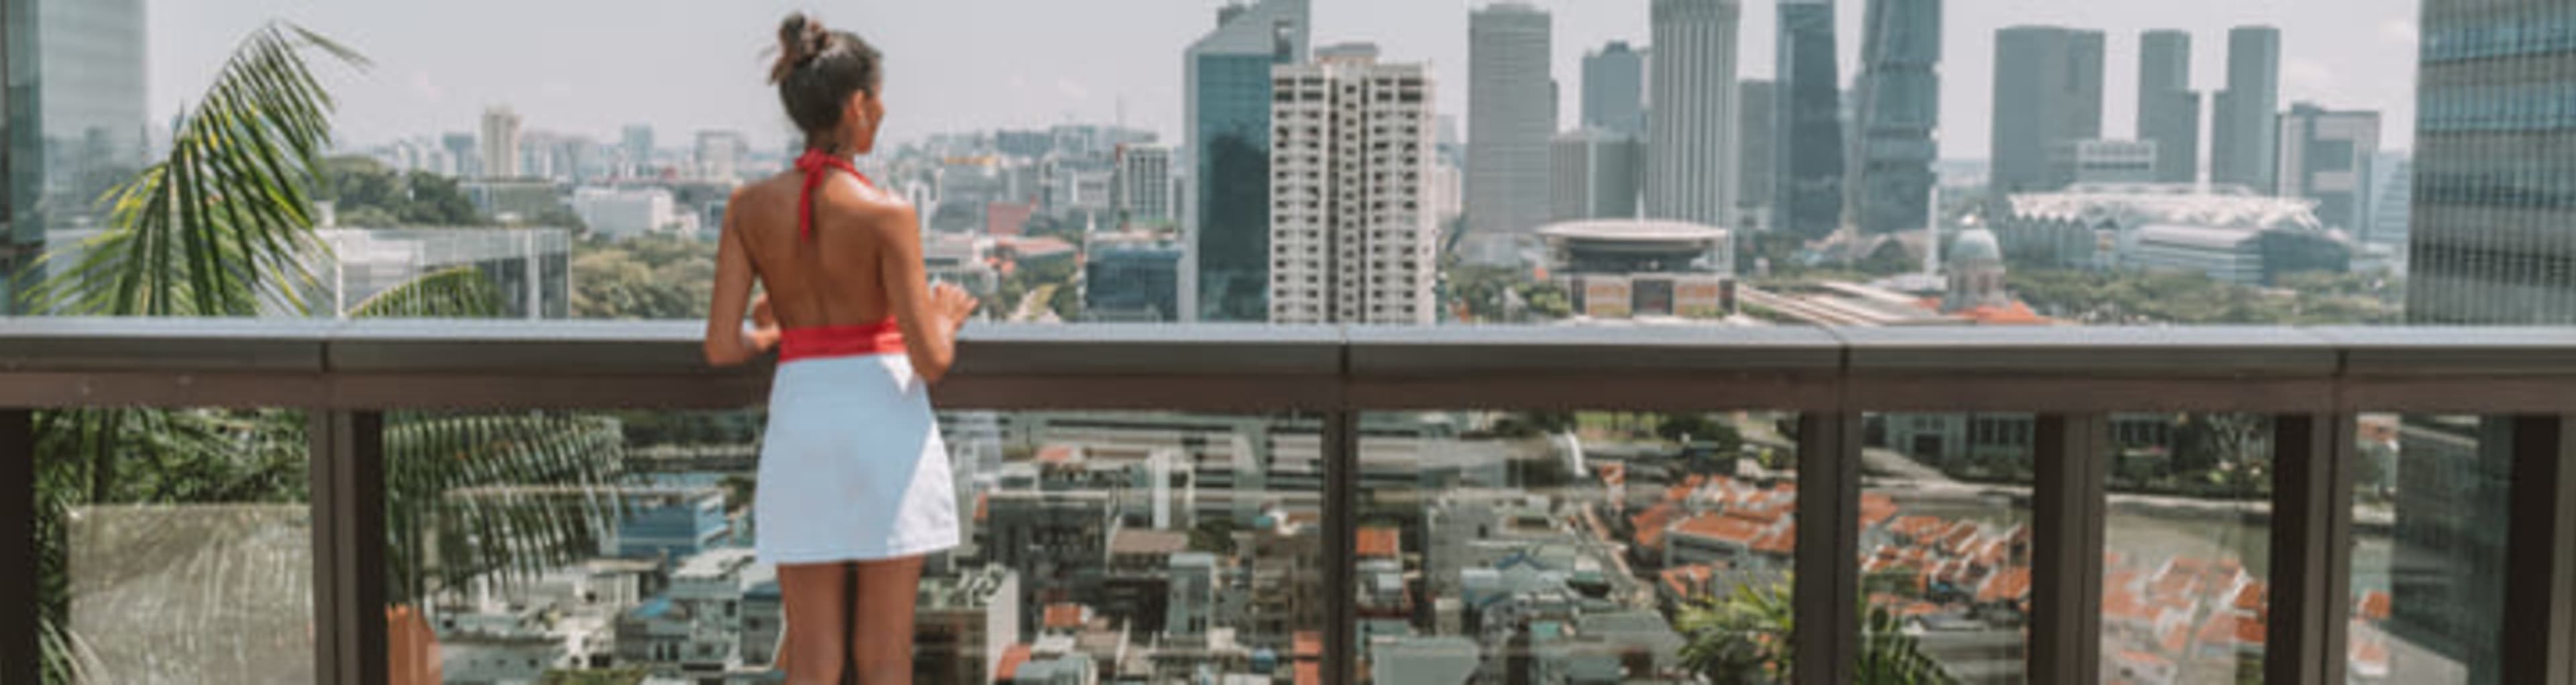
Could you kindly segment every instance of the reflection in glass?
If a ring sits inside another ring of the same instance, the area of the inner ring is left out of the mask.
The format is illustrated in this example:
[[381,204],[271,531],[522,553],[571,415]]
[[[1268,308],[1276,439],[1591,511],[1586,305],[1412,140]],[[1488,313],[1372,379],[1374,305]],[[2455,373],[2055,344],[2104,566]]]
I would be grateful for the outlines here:
[[1559,413],[1369,414],[1362,422],[1360,518],[1355,561],[1360,678],[1375,683],[1641,682],[1766,681],[1785,675],[1788,577],[1794,543],[1794,446],[1768,415]]
[[[1150,413],[967,413],[941,414],[968,544],[928,560],[917,600],[914,680],[927,683],[1043,682],[1115,675],[1164,682],[1228,676],[1284,681],[1320,673],[1323,619],[1329,608],[1322,557],[1322,421],[1316,418]],[[575,412],[557,415],[396,416],[387,431],[392,618],[389,647],[399,682],[539,682],[545,678],[596,677],[766,683],[779,659],[783,611],[773,568],[753,557],[758,413]],[[1429,439],[1453,433],[1445,423],[1418,423],[1372,429]]]
[[41,411],[36,418],[37,519],[40,590],[37,613],[49,683],[309,682],[312,678],[312,563],[304,416],[296,411],[120,410]]
[[2273,460],[2270,417],[2238,414],[2130,414],[2113,416],[2105,537],[2102,658],[2105,675],[2141,682],[2232,684],[2261,681],[2268,613],[2269,502]]
[[2501,675],[2499,637],[2512,454],[2508,423],[2499,417],[2366,415],[2360,419],[2355,477],[2351,579],[2354,604],[2347,667],[2357,683],[2498,683]]
[[1860,559],[1864,610],[1872,614],[1865,626],[1863,669],[1894,668],[1910,660],[1876,646],[1910,638],[1916,651],[1949,679],[1965,683],[2026,683],[2025,658],[2032,584],[2030,509],[2035,418],[2026,414],[1872,414],[1865,420]]

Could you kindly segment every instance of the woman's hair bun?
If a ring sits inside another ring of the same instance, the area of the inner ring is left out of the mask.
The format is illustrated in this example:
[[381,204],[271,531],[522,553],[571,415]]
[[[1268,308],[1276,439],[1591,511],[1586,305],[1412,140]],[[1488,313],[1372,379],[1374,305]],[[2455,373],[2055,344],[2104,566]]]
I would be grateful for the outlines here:
[[802,13],[790,13],[782,22],[779,31],[779,56],[773,66],[770,81],[774,83],[781,82],[796,69],[803,66],[825,52],[830,43],[830,33],[820,21]]

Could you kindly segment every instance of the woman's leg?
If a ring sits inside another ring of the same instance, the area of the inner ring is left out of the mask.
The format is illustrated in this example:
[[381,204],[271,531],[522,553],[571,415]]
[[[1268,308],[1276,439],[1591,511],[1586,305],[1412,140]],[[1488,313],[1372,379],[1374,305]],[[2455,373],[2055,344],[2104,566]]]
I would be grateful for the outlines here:
[[920,555],[907,558],[857,563],[857,595],[851,609],[855,612],[855,631],[850,637],[850,652],[856,665],[859,685],[900,685],[910,682],[913,668],[912,657],[915,609],[923,560]]
[[844,627],[850,603],[846,594],[846,584],[852,565],[845,563],[781,565],[778,572],[785,618],[784,644],[776,660],[784,667],[789,685],[841,685],[846,641]]

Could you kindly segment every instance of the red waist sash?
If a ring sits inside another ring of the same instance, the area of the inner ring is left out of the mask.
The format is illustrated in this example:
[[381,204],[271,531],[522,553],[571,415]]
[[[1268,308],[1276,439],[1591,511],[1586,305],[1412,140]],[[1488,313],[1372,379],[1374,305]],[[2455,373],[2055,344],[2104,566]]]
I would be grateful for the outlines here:
[[779,349],[781,363],[805,359],[902,353],[907,351],[905,341],[895,321],[891,318],[872,324],[796,328],[783,330]]

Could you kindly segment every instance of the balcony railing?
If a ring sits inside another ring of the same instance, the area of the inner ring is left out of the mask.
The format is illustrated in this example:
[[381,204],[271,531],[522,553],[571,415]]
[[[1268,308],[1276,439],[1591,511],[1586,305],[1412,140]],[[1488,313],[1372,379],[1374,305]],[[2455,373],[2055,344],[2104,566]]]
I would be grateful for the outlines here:
[[[1079,410],[1298,411],[1323,415],[1326,597],[1324,672],[1331,683],[1355,681],[1354,549],[1358,413],[1397,410],[1771,410],[1797,413],[1796,681],[1845,684],[1858,649],[1860,453],[1864,412],[2023,412],[2037,415],[2028,679],[2045,683],[2093,682],[2100,675],[2105,473],[2109,412],[2242,412],[2274,415],[2266,682],[2322,685],[2345,682],[2356,413],[2457,413],[2507,417],[2514,436],[2502,652],[2505,682],[2576,684],[2576,499],[2576,329],[2015,328],[1694,330],[1527,328],[1068,327],[970,329],[954,376],[935,392],[942,408]],[[311,412],[315,665],[324,683],[382,683],[386,669],[383,411],[413,409],[710,409],[752,407],[764,398],[766,369],[710,370],[699,361],[696,324],[657,324],[0,319],[0,567],[0,682],[35,682],[37,564],[33,551],[33,409],[107,406],[300,408]]]

